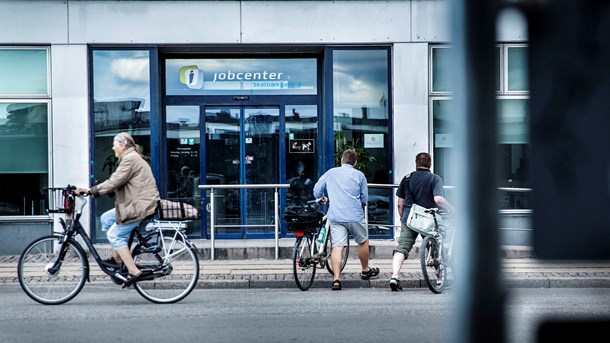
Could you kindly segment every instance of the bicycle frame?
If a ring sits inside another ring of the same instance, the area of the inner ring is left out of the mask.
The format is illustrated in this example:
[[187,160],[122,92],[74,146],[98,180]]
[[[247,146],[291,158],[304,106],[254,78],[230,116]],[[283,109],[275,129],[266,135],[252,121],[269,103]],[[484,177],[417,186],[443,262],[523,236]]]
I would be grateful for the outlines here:
[[[115,272],[110,270],[103,264],[100,256],[94,246],[90,238],[80,223],[80,219],[82,215],[82,211],[87,203],[85,196],[77,196],[77,198],[81,198],[81,203],[78,209],[75,208],[74,219],[73,217],[68,225],[62,218],[58,219],[64,230],[60,235],[61,239],[60,248],[60,253],[57,260],[49,270],[52,273],[57,271],[61,265],[67,251],[68,246],[67,242],[71,241],[82,250],[81,244],[74,238],[79,235],[80,235],[94,258],[104,273],[112,276]],[[88,259],[86,265],[86,277],[88,282],[90,282],[90,267]]]

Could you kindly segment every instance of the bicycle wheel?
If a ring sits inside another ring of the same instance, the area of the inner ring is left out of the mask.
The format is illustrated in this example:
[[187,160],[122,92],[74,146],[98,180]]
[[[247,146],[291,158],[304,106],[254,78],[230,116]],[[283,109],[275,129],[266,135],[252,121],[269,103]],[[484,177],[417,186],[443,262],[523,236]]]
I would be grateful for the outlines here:
[[[327,241],[326,242],[325,251],[327,252],[326,263],[326,268],[328,272],[332,275],[334,275],[332,267],[331,259],[332,247],[330,232],[329,232]],[[343,249],[341,266],[341,270],[342,272],[347,262],[349,255],[349,253],[350,243],[348,238],[347,245]]]
[[195,247],[183,237],[176,232],[172,233],[166,231],[163,236],[163,241],[160,245],[157,251],[151,251],[139,252],[139,246],[134,247],[134,260],[137,266],[142,270],[153,270],[154,279],[150,280],[144,280],[136,282],[134,286],[138,293],[149,301],[156,303],[175,303],[185,298],[196,287],[199,275],[199,262],[197,253]]
[[18,262],[18,280],[25,293],[34,300],[43,304],[52,305],[65,303],[75,297],[82,289],[87,278],[88,270],[88,261],[82,248],[75,241],[68,241],[66,254],[58,269],[54,271],[52,269],[59,255],[61,246],[60,235],[50,235],[37,239],[26,247]]
[[316,271],[316,264],[314,259],[312,258],[311,253],[312,244],[316,244],[313,240],[313,235],[306,235],[301,237],[298,237],[295,243],[292,259],[293,263],[293,275],[298,288],[305,292],[307,290],[312,286]]
[[427,236],[422,240],[420,251],[420,261],[423,275],[425,282],[430,290],[434,293],[438,294],[442,293],[445,287],[446,273],[445,265],[439,244],[437,239],[431,236]]

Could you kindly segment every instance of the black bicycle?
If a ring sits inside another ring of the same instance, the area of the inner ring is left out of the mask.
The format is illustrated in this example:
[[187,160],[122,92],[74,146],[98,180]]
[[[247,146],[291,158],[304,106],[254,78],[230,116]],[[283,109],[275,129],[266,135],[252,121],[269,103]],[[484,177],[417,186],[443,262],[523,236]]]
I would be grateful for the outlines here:
[[[429,289],[434,293],[439,294],[449,287],[448,273],[451,268],[453,243],[455,230],[453,226],[449,224],[439,224],[436,216],[441,216],[445,219],[450,219],[450,215],[447,211],[442,211],[432,208],[425,211],[433,215],[435,223],[435,230],[430,234],[425,236],[422,241],[419,255],[424,280]],[[445,221],[444,219],[443,223],[451,223],[451,220]]]
[[[296,239],[292,255],[293,273],[297,287],[303,291],[308,290],[313,284],[317,267],[326,269],[333,276],[333,271],[331,261],[331,256],[332,248],[331,244],[330,223],[324,213],[320,212],[316,200],[308,201],[307,206],[291,207],[286,209],[284,215],[287,225],[288,230],[294,232]],[[341,266],[341,270],[343,270],[347,262],[349,255],[349,239],[348,244],[343,250]]]
[[[64,303],[74,298],[82,289],[86,281],[90,281],[90,270],[89,261],[83,248],[76,239],[80,235],[100,269],[118,284],[122,284],[127,274],[126,268],[122,265],[117,266],[103,261],[80,222],[82,211],[87,202],[87,196],[75,194],[76,187],[69,185],[65,188],[47,188],[49,196],[48,213],[65,213],[66,219],[58,218],[64,232],[38,238],[26,247],[18,262],[18,277],[20,285],[27,295],[37,302],[50,305]],[[139,280],[133,285],[138,293],[151,302],[160,303],[173,303],[184,299],[196,286],[199,275],[199,262],[195,246],[187,238],[179,222],[152,220],[148,226],[146,220],[132,231],[128,243],[135,262],[140,270],[150,272],[150,277],[144,280]],[[77,198],[80,203],[75,210]],[[173,272],[180,269],[180,273]]]

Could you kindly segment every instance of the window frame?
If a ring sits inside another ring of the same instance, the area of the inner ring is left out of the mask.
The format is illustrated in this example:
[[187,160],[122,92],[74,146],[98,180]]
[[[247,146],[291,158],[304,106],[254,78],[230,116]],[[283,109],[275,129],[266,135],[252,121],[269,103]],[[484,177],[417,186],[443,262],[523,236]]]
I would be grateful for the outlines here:
[[428,67],[429,73],[429,80],[428,85],[429,83],[428,90],[429,96],[435,95],[436,96],[440,96],[442,95],[449,96],[453,93],[450,91],[435,91],[433,88],[434,73],[433,72],[434,68],[433,57],[433,51],[436,49],[449,49],[452,47],[448,44],[430,44],[429,47],[428,61],[429,69]]
[[509,80],[508,74],[509,72],[508,63],[509,55],[508,50],[511,48],[524,48],[528,49],[529,48],[527,44],[518,44],[509,43],[505,44],[499,44],[502,48],[502,71],[500,75],[502,79],[502,92],[499,94],[508,95],[529,95],[531,90],[510,91],[508,86]]

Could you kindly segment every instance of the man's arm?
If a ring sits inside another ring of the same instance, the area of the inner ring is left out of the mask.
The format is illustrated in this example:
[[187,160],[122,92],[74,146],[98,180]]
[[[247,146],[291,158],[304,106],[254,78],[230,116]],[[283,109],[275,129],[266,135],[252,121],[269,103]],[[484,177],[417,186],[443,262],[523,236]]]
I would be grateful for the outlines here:
[[314,186],[313,191],[313,195],[315,199],[321,199],[326,191],[326,179],[327,175],[325,172],[318,180]]
[[436,204],[452,212],[456,212],[455,211],[454,207],[442,196],[438,195],[433,197]]
[[401,218],[403,217],[404,207],[404,199],[400,197],[398,197],[397,207],[398,207],[399,218]]

